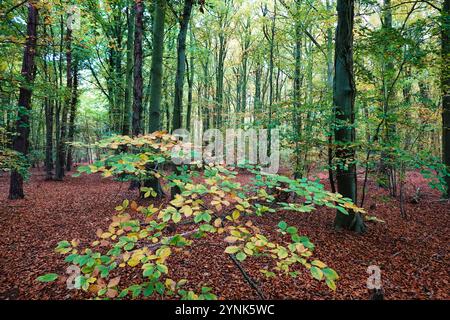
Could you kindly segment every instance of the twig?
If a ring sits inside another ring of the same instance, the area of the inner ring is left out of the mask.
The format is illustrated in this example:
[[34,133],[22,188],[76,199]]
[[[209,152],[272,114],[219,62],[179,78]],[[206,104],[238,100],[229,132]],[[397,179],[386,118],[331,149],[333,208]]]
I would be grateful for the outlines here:
[[257,293],[260,299],[265,300],[266,300],[266,298],[264,294],[258,286],[249,275],[248,275],[239,262],[235,257],[233,254],[229,254],[230,259],[233,261],[238,268],[242,274],[243,276],[250,285]]

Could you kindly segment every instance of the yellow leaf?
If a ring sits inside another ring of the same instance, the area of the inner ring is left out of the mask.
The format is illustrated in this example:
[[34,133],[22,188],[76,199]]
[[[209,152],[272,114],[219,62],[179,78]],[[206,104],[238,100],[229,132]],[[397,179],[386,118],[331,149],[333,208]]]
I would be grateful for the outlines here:
[[326,264],[319,260],[315,260],[311,262],[311,264],[316,266],[320,268],[321,268],[321,269],[326,267]]
[[185,207],[184,205],[180,211],[181,212],[183,212],[186,217],[188,217],[192,215],[193,211],[191,207],[187,205],[185,205]]
[[230,230],[230,234],[238,238],[240,238],[242,236],[240,232],[236,230],[232,230],[231,232]]
[[236,242],[238,239],[237,237],[231,236],[227,236],[224,240],[225,242],[232,243]]
[[125,252],[123,255],[123,259],[125,262],[128,261],[129,257],[130,259],[131,254],[129,252]]
[[182,207],[183,203],[184,203],[184,199],[181,195],[177,194],[175,197],[175,199],[170,202],[170,203],[176,207]]
[[235,246],[229,246],[225,249],[225,253],[233,254],[239,251],[240,249],[239,247]]
[[171,249],[166,247],[167,248],[162,248],[157,251],[157,256],[158,254],[159,258],[164,259],[171,255]]
[[108,232],[104,232],[106,233],[102,233],[100,237],[103,239],[106,239],[111,237],[112,235],[112,233]]
[[219,228],[221,226],[222,222],[223,221],[219,218],[215,219],[214,223],[213,223],[215,227]]
[[176,286],[176,282],[171,279],[167,278],[165,281],[165,284],[167,288],[173,291],[174,289],[175,291]]
[[140,262],[140,259],[138,259],[135,257],[131,258],[133,259],[128,260],[128,262],[127,262],[129,266],[133,267],[137,266]]

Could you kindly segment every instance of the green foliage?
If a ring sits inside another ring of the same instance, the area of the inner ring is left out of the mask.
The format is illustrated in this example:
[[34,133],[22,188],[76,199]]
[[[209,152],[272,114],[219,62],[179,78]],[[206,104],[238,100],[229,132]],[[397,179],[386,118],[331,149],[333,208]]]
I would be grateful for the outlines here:
[[49,273],[42,276],[39,276],[37,279],[37,281],[44,282],[52,282],[56,280],[59,276],[57,274],[53,273]]
[[[107,153],[103,159],[91,165],[78,168],[79,173],[101,173],[105,176],[128,174],[143,178],[152,176],[178,186],[180,192],[169,202],[157,208],[152,204],[140,206],[134,201],[124,200],[115,209],[117,213],[112,219],[107,231],[97,230],[98,239],[85,248],[78,248],[79,241],[60,241],[55,250],[66,256],[65,262],[79,266],[82,273],[76,280],[76,288],[95,293],[98,298],[135,298],[159,295],[184,299],[216,299],[210,288],[203,287],[199,293],[183,289],[187,279],[174,280],[170,276],[170,265],[167,261],[171,256],[189,248],[195,240],[215,233],[224,236],[224,242],[231,244],[225,249],[225,253],[234,255],[238,261],[244,261],[253,257],[266,256],[272,259],[274,263],[271,270],[261,270],[267,277],[282,273],[296,275],[295,266],[299,265],[309,270],[314,278],[325,282],[333,291],[338,278],[337,273],[321,261],[313,258],[314,245],[308,237],[299,235],[297,228],[282,221],[278,224],[282,238],[280,243],[263,235],[260,230],[251,220],[252,215],[270,214],[277,209],[293,209],[300,212],[307,212],[324,205],[333,208],[349,208],[356,211],[363,211],[341,195],[326,191],[319,183],[304,179],[294,180],[278,175],[264,174],[254,167],[247,169],[255,175],[252,185],[242,185],[237,180],[236,169],[215,165],[194,164],[181,166],[179,170],[164,170],[163,166],[169,164],[169,152],[178,142],[166,133],[156,133],[152,135],[132,139],[127,137],[115,137],[98,143],[109,150],[116,150],[126,145],[127,150],[134,148],[135,154]],[[130,268],[141,269],[143,280],[130,286],[122,284],[117,274],[117,268]],[[198,225],[192,241],[184,234],[167,235],[169,225],[182,222]],[[273,192],[295,194],[301,203],[286,203],[277,201]],[[144,187],[140,190],[148,197],[155,196],[153,188]],[[195,182],[190,178],[196,174],[202,180]],[[153,165],[156,160],[159,164],[158,168]]]
[[8,172],[15,171],[21,174],[24,179],[29,179],[29,163],[26,157],[22,154],[16,151],[12,150],[9,146],[9,142],[8,135],[5,128],[0,127],[0,171]]

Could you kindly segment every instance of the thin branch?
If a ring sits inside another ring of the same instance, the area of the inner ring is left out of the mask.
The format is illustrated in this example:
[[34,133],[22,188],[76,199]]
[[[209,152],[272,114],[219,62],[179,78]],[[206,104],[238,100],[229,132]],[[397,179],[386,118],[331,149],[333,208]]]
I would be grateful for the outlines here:
[[8,14],[15,10],[26,3],[29,0],[25,0],[20,3],[14,6],[8,10],[3,14],[3,17],[6,18]]

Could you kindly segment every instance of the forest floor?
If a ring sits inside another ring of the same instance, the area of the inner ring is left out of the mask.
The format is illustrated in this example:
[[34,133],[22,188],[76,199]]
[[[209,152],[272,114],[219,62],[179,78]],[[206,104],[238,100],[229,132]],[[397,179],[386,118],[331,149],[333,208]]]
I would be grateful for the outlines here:
[[[367,199],[364,206],[370,215],[374,215],[386,222],[368,222],[368,232],[363,235],[334,231],[332,225],[335,211],[323,208],[311,213],[279,212],[261,217],[252,218],[253,222],[271,236],[277,237],[276,224],[281,220],[297,227],[300,235],[307,235],[316,246],[314,256],[328,264],[338,272],[341,278],[336,292],[331,292],[324,283],[313,280],[307,270],[301,270],[297,278],[283,275],[268,279],[259,271],[268,262],[261,258],[251,258],[242,263],[243,268],[255,280],[266,297],[272,299],[369,299],[369,294],[366,285],[368,276],[367,267],[374,264],[381,268],[381,279],[386,299],[450,299],[449,267],[450,204],[439,200],[439,193],[429,188],[426,181],[417,173],[413,172],[408,175],[405,201],[408,219],[401,218],[398,200],[390,197],[387,192],[369,181]],[[94,175],[77,178],[67,177],[64,182],[45,181],[44,171],[33,170],[31,180],[25,184],[26,199],[11,201],[7,199],[9,179],[7,175],[0,176],[0,299],[78,299],[90,297],[84,293],[66,289],[65,283],[51,284],[35,282],[37,276],[52,272],[64,275],[67,266],[62,256],[53,250],[60,240],[82,239],[82,245],[94,241],[97,228],[106,229],[114,212],[114,206],[126,198],[137,198],[137,193],[128,191],[128,185]],[[183,254],[177,254],[169,257],[170,274],[173,279],[187,278],[196,290],[203,285],[211,286],[220,299],[259,299],[256,291],[248,284],[230,258],[223,252],[226,245],[217,234],[197,241]],[[422,196],[416,205],[410,201],[419,186]],[[125,274],[132,281],[137,275]]]

